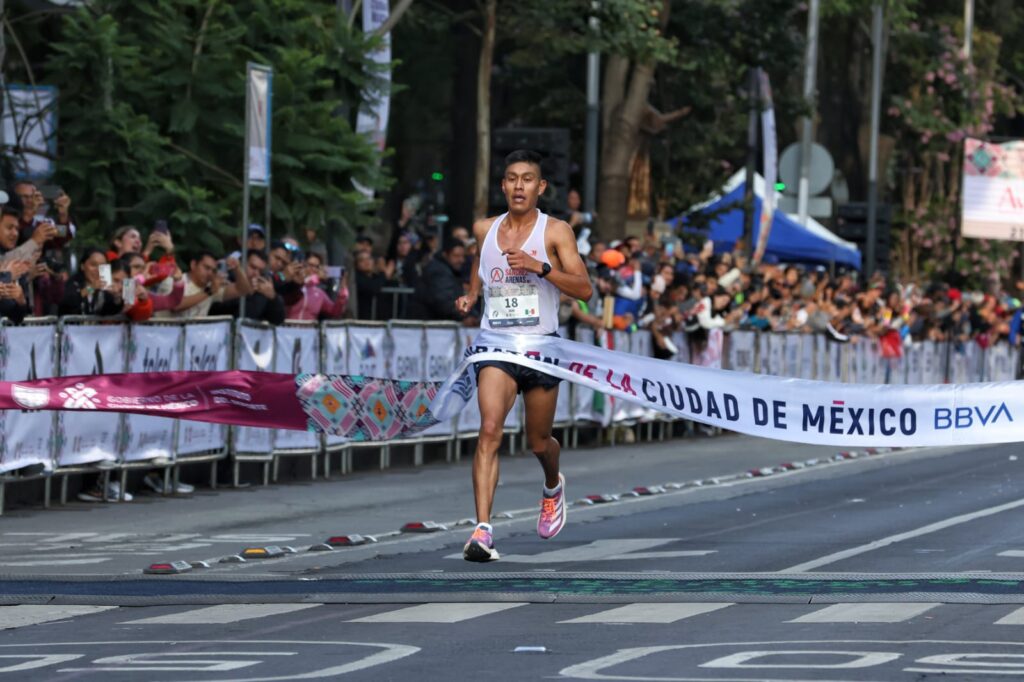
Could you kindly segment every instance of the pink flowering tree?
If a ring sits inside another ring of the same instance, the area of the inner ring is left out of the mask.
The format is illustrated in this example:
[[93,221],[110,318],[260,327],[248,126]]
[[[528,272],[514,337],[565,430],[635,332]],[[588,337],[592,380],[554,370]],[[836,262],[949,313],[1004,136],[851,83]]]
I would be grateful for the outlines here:
[[894,219],[893,267],[897,276],[916,280],[926,279],[953,271],[961,273],[971,285],[982,286],[993,273],[1008,274],[1012,262],[1015,242],[959,238],[957,225],[964,138],[990,135],[999,117],[1014,115],[1021,104],[1019,94],[997,79],[1000,38],[991,32],[975,30],[971,63],[962,54],[962,38],[947,25],[921,25],[910,23],[892,35],[890,50],[889,91],[898,93],[891,98],[887,126],[897,141],[889,178],[896,190],[897,214]]

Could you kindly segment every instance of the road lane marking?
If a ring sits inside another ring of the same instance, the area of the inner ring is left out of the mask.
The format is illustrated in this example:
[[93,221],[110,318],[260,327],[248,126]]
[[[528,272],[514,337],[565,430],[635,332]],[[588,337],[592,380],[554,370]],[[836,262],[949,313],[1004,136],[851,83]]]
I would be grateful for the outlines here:
[[1008,550],[1001,552],[996,555],[1002,557],[1006,557],[1019,558],[1024,557],[1024,550]]
[[58,605],[17,605],[13,606],[0,606],[0,629],[10,629],[82,616],[118,608],[117,606]]
[[525,603],[508,603],[484,602],[482,603],[429,603],[377,614],[352,620],[347,622],[366,623],[455,623],[507,610],[525,605]]
[[564,623],[673,623],[683,619],[722,609],[734,605],[731,603],[635,603],[568,620],[558,622]]
[[810,571],[839,561],[900,542],[989,516],[1024,506],[1024,499],[1019,499],[1014,501],[942,520],[913,530],[893,535],[862,545],[837,552],[806,562],[781,570],[780,573],[798,573]]
[[829,606],[789,621],[791,623],[900,623],[918,616],[940,605],[939,603],[841,603]]
[[1024,607],[1016,609],[994,623],[998,625],[1024,625]]
[[228,624],[253,619],[285,614],[321,606],[321,604],[239,604],[221,605],[190,610],[177,613],[122,622],[121,624],[141,625],[158,624]]

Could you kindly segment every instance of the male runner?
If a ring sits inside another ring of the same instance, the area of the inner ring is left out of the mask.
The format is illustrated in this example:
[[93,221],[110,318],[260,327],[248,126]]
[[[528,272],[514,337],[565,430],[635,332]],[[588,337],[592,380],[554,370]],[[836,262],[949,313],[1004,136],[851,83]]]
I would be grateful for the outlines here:
[[[502,334],[557,335],[560,293],[586,301],[591,295],[591,284],[571,227],[538,211],[537,201],[546,188],[539,153],[520,150],[506,156],[502,189],[508,202],[508,212],[501,216],[477,221],[472,229],[479,246],[479,266],[472,272],[469,293],[456,301],[456,308],[465,315],[483,292],[484,304],[480,328]],[[498,453],[506,417],[514,405],[517,393],[523,393],[526,413],[525,423],[527,443],[543,467],[545,483],[537,529],[541,539],[553,538],[566,523],[565,480],[559,470],[560,444],[551,436],[559,379],[513,363],[480,361],[476,366],[481,425],[473,466],[473,481],[478,525],[463,550],[466,561],[486,562],[498,559],[489,522],[499,473]]]

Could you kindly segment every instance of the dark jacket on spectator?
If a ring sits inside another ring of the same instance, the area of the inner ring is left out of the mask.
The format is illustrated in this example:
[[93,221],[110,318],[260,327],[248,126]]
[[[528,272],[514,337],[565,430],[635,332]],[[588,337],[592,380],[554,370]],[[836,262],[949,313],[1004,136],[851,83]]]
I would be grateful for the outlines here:
[[[380,295],[380,290],[388,284],[385,276],[381,273],[366,274],[356,270],[355,277],[358,305],[358,319],[365,320],[373,319],[372,315],[374,299]],[[377,301],[377,319],[387,319],[391,310],[384,305],[383,297]]]
[[408,314],[410,319],[431,320],[460,320],[461,316],[456,312],[455,303],[456,299],[463,295],[464,291],[460,272],[453,269],[449,263],[444,259],[442,254],[438,254],[423,269],[421,282],[410,302]]
[[[246,297],[246,319],[262,321],[275,325],[281,324],[285,319],[285,306],[281,296],[276,296],[272,299],[267,299],[263,294],[256,292]],[[240,313],[240,298],[231,301],[214,304],[211,308],[210,315],[230,315],[237,318]]]
[[[25,305],[19,304],[15,299],[0,298],[0,318],[6,318],[16,324],[20,324],[29,313],[30,309],[27,303]],[[18,280],[26,296],[26,301],[28,296],[28,276],[23,276]]]
[[59,309],[60,315],[81,315],[112,316],[120,314],[123,309],[123,304],[108,291],[100,290],[91,291],[86,297],[82,297],[81,290],[86,288],[84,273],[78,272],[64,286],[64,294]]

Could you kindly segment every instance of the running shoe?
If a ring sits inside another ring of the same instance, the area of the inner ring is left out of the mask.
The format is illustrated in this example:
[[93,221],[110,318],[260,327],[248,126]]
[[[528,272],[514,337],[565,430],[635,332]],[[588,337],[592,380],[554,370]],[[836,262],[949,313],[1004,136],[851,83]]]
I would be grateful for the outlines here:
[[[152,474],[148,474],[143,480],[144,484],[155,492],[162,494],[164,493],[163,480],[161,477]],[[177,484],[172,484],[172,493],[178,495],[186,495],[194,493],[195,487],[191,485],[178,480]]]
[[465,560],[475,562],[487,562],[497,560],[501,557],[494,546],[492,532],[478,525],[464,547],[463,555]]
[[[90,489],[84,490],[77,495],[77,499],[86,502],[119,502],[121,497],[120,483],[116,481],[111,481],[107,487],[105,496],[100,483]],[[133,495],[125,490],[124,497],[124,501],[129,502],[133,500]]]
[[565,476],[559,473],[559,489],[552,497],[544,495],[541,501],[541,511],[538,519],[537,530],[539,536],[544,539],[550,539],[557,535],[565,525],[567,510],[565,502]]

